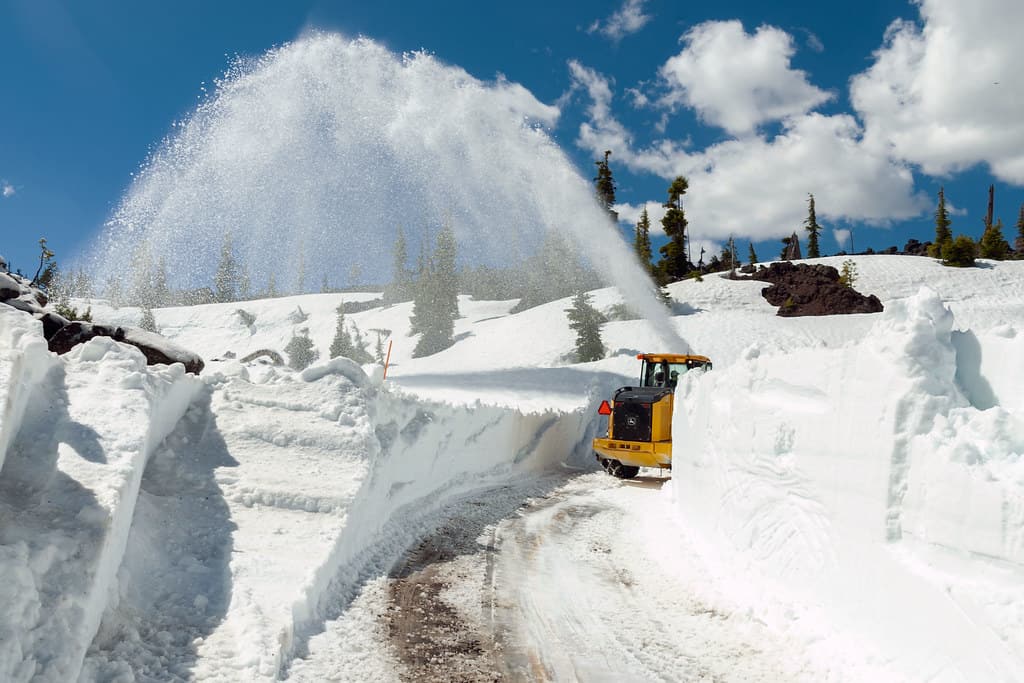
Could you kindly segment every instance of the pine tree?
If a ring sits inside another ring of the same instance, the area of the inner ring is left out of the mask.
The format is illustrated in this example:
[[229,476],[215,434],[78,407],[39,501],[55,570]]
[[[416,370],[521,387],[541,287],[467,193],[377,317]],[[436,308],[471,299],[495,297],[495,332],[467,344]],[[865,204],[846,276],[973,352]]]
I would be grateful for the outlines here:
[[987,226],[978,244],[979,254],[981,258],[996,260],[1004,260],[1009,256],[1010,248],[1008,243],[1003,236],[1003,224],[1000,218],[995,223]]
[[942,254],[943,264],[955,267],[967,267],[975,265],[976,247],[974,242],[970,237],[963,235],[959,235],[955,239],[951,239],[946,242],[943,247]]
[[604,209],[614,221],[618,221],[618,214],[614,211],[615,197],[615,185],[609,165],[608,159],[611,154],[611,150],[605,150],[603,161],[595,161],[598,168],[598,174],[594,179],[596,186],[596,191],[599,202]]
[[140,329],[156,333],[158,332],[153,312],[151,308],[147,307],[143,307],[141,317],[139,323],[139,327]]
[[128,304],[143,307],[150,307],[154,305],[153,298],[154,262],[149,248],[146,243],[141,243],[135,249],[132,259],[132,281],[128,295]]
[[153,273],[152,292],[150,299],[153,306],[165,306],[169,304],[170,294],[167,278],[167,273],[166,260],[161,256]]
[[298,335],[293,336],[285,348],[285,352],[288,356],[288,365],[295,370],[303,370],[314,362],[319,356],[319,352],[314,348],[313,343],[308,334],[308,328],[303,328]]
[[337,316],[336,321],[336,333],[329,349],[329,358],[345,357],[361,364],[372,362],[373,358],[365,349],[365,343],[354,324],[355,340],[346,329],[343,301],[336,309]]
[[454,321],[458,316],[456,257],[457,246],[451,226],[447,222],[438,235],[436,250],[428,258],[422,248],[419,260],[419,275],[415,290],[413,304],[413,314],[410,320],[410,334],[422,334],[413,352],[413,357],[420,357],[436,353],[453,345]]
[[1024,203],[1020,208],[1018,221],[1016,225],[1018,231],[1014,246],[1017,259],[1024,259]]
[[239,279],[237,262],[234,257],[231,233],[227,233],[223,242],[219,262],[214,280],[215,288],[215,300],[220,303],[229,302],[237,300]]
[[651,262],[652,254],[650,235],[650,224],[648,212],[645,206],[638,221],[635,229],[634,246],[634,250],[641,265],[647,273],[652,273],[653,267]]
[[681,279],[687,275],[692,268],[688,258],[686,247],[686,230],[688,223],[684,212],[681,207],[681,199],[688,189],[688,182],[685,177],[679,176],[673,182],[668,190],[668,200],[664,205],[667,210],[662,222],[666,234],[670,241],[659,249],[663,257],[659,264],[660,270],[669,281]]
[[751,266],[758,264],[758,259],[752,240],[749,244],[749,249],[748,258]]
[[819,239],[819,234],[821,229],[816,220],[815,203],[813,194],[809,194],[808,207],[808,216],[804,223],[806,231],[810,234],[807,241],[807,258],[820,258]]
[[278,296],[278,293],[276,287],[276,280],[275,275],[272,271],[268,277],[267,287],[266,294],[266,298],[274,298]]
[[395,303],[409,300],[413,292],[411,274],[407,267],[407,243],[402,229],[399,225],[397,236],[393,246],[392,282],[390,286],[386,288],[384,300],[389,303]]
[[951,224],[945,202],[944,193],[944,187],[940,187],[938,195],[938,202],[935,214],[935,221],[936,229],[934,242],[928,249],[928,256],[935,258],[943,258],[943,250],[946,245],[951,242],[953,238],[950,228]]
[[589,294],[581,290],[574,296],[571,308],[565,309],[568,315],[569,327],[576,331],[576,354],[578,362],[590,362],[599,360],[605,356],[606,351],[601,338],[600,325],[605,321],[604,316],[591,305]]

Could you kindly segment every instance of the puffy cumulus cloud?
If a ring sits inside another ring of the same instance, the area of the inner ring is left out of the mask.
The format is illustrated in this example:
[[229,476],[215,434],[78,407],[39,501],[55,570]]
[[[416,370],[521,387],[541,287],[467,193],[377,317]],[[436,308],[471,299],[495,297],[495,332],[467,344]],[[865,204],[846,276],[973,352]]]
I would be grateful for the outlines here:
[[769,26],[760,26],[753,35],[746,33],[740,20],[705,22],[694,27],[683,36],[684,49],[661,66],[659,73],[669,91],[660,100],[661,105],[674,107],[680,104],[695,110],[704,122],[720,127],[734,135],[748,134],[762,123],[804,113],[831,99],[833,95],[809,83],[805,72],[791,68],[790,61],[795,49],[792,37],[783,30]]
[[853,116],[810,113],[786,118],[779,136],[750,135],[718,143],[700,151],[690,152],[665,139],[638,150],[630,133],[614,116],[610,106],[613,96],[610,82],[593,70],[573,62],[573,77],[591,96],[587,122],[581,124],[577,144],[599,157],[607,148],[613,151],[616,160],[631,170],[653,173],[669,181],[677,175],[687,175],[690,188],[683,202],[695,238],[722,239],[732,235],[758,239],[778,238],[799,228],[806,215],[807,193],[814,193],[819,221],[841,220],[862,221],[882,225],[890,221],[918,215],[929,206],[929,199],[914,191],[913,175],[906,165],[892,161],[883,151],[865,142],[862,130]]
[[572,59],[568,64],[572,83],[571,92],[583,89],[588,95],[590,102],[586,109],[587,121],[581,124],[577,142],[582,148],[590,150],[600,156],[604,150],[612,150],[618,160],[633,170],[645,171],[659,176],[670,177],[681,174],[691,166],[688,153],[671,141],[661,141],[646,149],[636,149],[633,136],[612,113],[611,105],[613,97],[612,85],[610,79]]
[[947,174],[981,163],[988,163],[994,175],[1006,182],[1024,185],[1024,72],[1019,66],[1020,27],[1024,25],[1024,3],[1019,0],[919,0],[920,22],[897,21],[888,27],[883,45],[875,54],[872,66],[851,80],[851,101],[865,124],[865,138],[870,144],[889,148],[894,155],[920,166],[926,174]]
[[7,198],[13,196],[16,192],[16,190],[13,185],[12,185],[6,181],[0,181],[0,196]]
[[780,236],[800,227],[806,215],[807,193],[814,193],[819,223],[834,220],[862,221],[882,225],[890,221],[919,215],[928,205],[928,199],[914,191],[914,180],[909,168],[893,162],[864,143],[857,123],[850,115],[828,116],[813,113],[787,120],[783,133],[770,140],[762,137],[752,137],[720,143],[703,151],[705,164],[688,174],[690,189],[685,201],[694,233],[714,237],[724,237],[733,234],[757,238]]
[[614,210],[618,212],[620,223],[628,226],[635,227],[639,220],[643,209],[647,208],[650,225],[650,235],[665,235],[661,221],[665,214],[666,208],[660,203],[651,201],[641,204],[635,204],[625,203],[613,205]]
[[595,21],[587,28],[587,33],[599,33],[616,42],[620,40],[627,35],[638,32],[652,19],[651,15],[643,13],[646,0],[626,0],[622,7],[604,21]]

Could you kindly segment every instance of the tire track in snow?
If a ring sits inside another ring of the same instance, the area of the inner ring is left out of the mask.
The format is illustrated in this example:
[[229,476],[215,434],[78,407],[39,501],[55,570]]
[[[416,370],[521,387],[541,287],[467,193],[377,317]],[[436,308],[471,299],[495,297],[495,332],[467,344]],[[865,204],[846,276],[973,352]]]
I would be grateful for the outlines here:
[[[789,680],[800,677],[801,653],[786,653],[762,625],[703,602],[651,555],[650,541],[638,527],[661,524],[667,511],[656,490],[664,480],[653,479],[623,484],[598,473],[575,478],[551,494],[535,498],[486,528],[466,523],[466,515],[479,515],[462,506],[434,533],[420,544],[392,574],[388,615],[384,617],[403,680],[520,681],[565,681]],[[485,503],[493,518],[499,506]]]

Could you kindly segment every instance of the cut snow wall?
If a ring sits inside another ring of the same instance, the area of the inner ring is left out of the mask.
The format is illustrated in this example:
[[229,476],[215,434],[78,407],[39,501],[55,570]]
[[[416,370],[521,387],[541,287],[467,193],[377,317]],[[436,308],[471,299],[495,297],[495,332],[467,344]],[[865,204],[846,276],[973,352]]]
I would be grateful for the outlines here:
[[[956,350],[952,341],[953,317],[933,292],[923,289],[914,298],[890,303],[864,343],[835,350],[820,348],[767,357],[751,346],[737,365],[688,378],[677,393],[672,491],[681,518],[705,557],[740,603],[759,612],[770,624],[805,634],[811,646],[840,661],[855,652],[874,652],[903,673],[919,676],[943,667],[974,680],[999,680],[1019,665],[989,631],[964,622],[964,613],[914,571],[894,551],[903,539],[938,544],[958,552],[977,552],[1018,563],[1024,562],[1021,525],[1024,520],[1023,442],[1020,418],[998,406],[982,413],[969,405],[956,384]],[[821,635],[835,631],[871,640],[839,643]]]
[[7,394],[3,397],[0,415],[0,469],[2,469],[6,453],[19,429],[26,410],[40,386],[51,372],[60,366],[60,361],[55,355],[50,353],[42,336],[42,324],[24,312],[5,306],[0,306],[0,387],[7,387]]
[[[345,527],[328,561],[315,571],[300,600],[293,607],[293,629],[284,635],[278,667],[284,666],[295,653],[296,639],[303,640],[321,629],[331,609],[329,602],[351,598],[368,564],[396,559],[411,537],[407,531],[460,496],[488,487],[507,483],[521,476],[586,461],[593,429],[592,410],[568,413],[552,412],[525,414],[506,408],[490,406],[456,406],[426,402],[408,396],[382,391],[370,400],[370,410],[375,423],[378,449],[371,457],[368,475],[347,513]],[[402,533],[395,533],[395,523],[403,525]],[[315,379],[323,373],[316,371],[306,378]]]
[[[7,404],[23,405],[20,418],[7,412],[3,428],[10,448],[0,476],[0,575],[8,579],[0,584],[0,681],[74,681],[112,592],[127,539],[143,469],[149,455],[180,418],[204,385],[180,367],[148,368],[140,351],[100,336],[74,349],[61,359],[40,357],[31,341],[14,361],[24,386],[13,383]],[[47,367],[46,381],[24,389]],[[14,346],[3,344],[9,355]]]

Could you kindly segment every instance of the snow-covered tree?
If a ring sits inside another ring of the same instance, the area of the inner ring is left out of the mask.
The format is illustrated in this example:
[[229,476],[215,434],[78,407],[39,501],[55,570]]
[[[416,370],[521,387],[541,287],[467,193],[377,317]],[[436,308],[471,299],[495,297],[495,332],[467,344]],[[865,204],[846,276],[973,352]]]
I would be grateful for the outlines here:
[[293,336],[285,348],[285,352],[288,357],[288,366],[295,370],[303,370],[314,362],[319,356],[319,352],[314,348],[313,343],[309,336],[308,328],[303,328],[298,334]]

